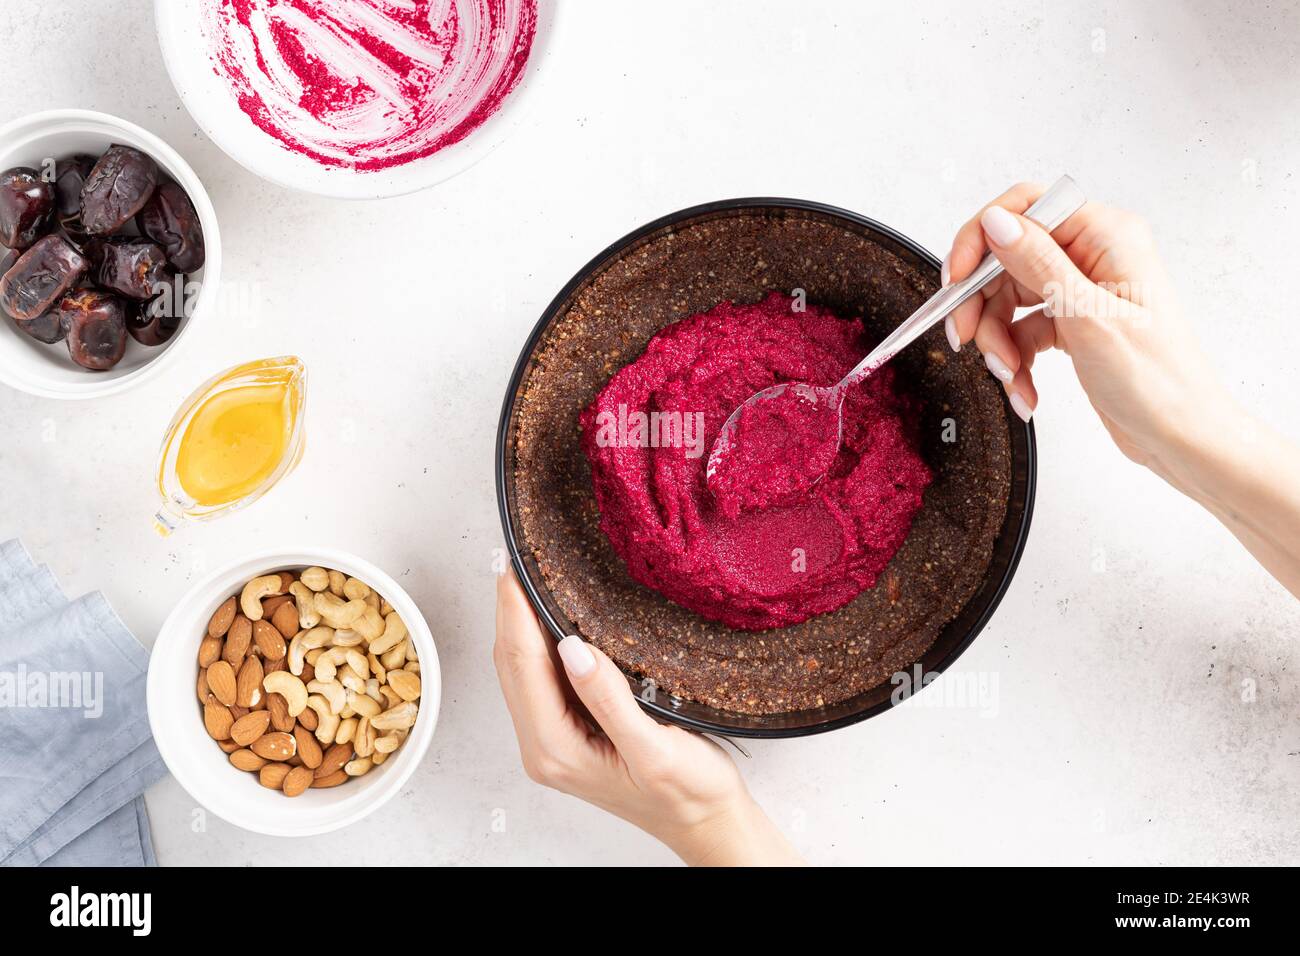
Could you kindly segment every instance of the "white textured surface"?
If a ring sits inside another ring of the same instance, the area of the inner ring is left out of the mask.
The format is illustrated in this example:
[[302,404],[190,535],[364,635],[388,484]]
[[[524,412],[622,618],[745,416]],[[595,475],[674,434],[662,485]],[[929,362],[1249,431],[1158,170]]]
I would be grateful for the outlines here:
[[[61,404],[0,391],[0,538],[18,533],[73,593],[99,586],[145,643],[193,576],[253,549],[308,540],[362,554],[399,578],[427,614],[442,656],[446,697],[434,747],[403,795],[350,832],[316,840],[270,840],[206,819],[170,779],[148,794],[160,861],[209,865],[337,860],[341,846],[361,862],[667,863],[671,854],[620,822],[525,780],[491,665],[494,548],[501,542],[490,469],[500,397],[522,341],[551,295],[593,253],[638,224],[688,204],[734,195],[791,195],[844,204],[895,226],[942,254],[958,220],[1014,180],[1072,172],[1092,197],[1141,210],[1152,220],[1196,330],[1213,345],[1235,392],[1292,436],[1300,394],[1294,311],[1284,290],[1298,258],[1300,119],[1300,6],[1278,3],[1225,10],[1213,3],[844,4],[563,2],[545,90],[519,132],[469,173],[413,198],[357,205],[309,198],[255,180],[199,135],[167,83],[146,2],[61,2],[0,7],[0,120],[41,108],[72,105],[117,113],[158,133],[187,157],[208,186],[222,223],[228,281],[258,284],[259,316],[212,316],[183,363],[138,391],[94,404]],[[955,671],[997,680],[997,716],[915,703],[851,729],[813,739],[757,744],[745,768],[753,791],[816,862],[1251,863],[1300,861],[1300,689],[1295,678],[1298,607],[1214,521],[1114,451],[1058,355],[1041,360],[1039,501],[1025,561],[998,614]],[[177,402],[210,373],[242,360],[298,352],[311,366],[309,450],[296,474],[250,511],[160,542],[149,529],[156,444]]]

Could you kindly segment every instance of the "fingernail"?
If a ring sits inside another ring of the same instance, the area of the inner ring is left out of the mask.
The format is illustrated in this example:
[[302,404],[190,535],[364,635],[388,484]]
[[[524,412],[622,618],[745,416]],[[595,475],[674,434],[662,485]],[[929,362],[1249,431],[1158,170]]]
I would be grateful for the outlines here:
[[1032,415],[1032,411],[1023,397],[1018,393],[1011,393],[1009,396],[1009,401],[1013,409],[1016,413],[1024,422],[1028,423]]
[[558,649],[562,661],[566,669],[571,676],[581,678],[590,673],[596,666],[595,658],[586,643],[577,635],[568,635],[559,642]]
[[985,359],[986,365],[990,372],[1001,381],[1005,383],[1009,383],[1014,379],[1014,374],[1011,370],[995,353],[990,352],[985,354]]
[[1003,247],[1010,246],[1019,240],[1023,234],[1023,229],[1017,217],[1001,207],[991,206],[981,216],[981,226],[988,239],[995,245]]
[[941,286],[945,287],[950,284],[950,273],[949,258],[946,256],[941,265]]
[[950,315],[945,318],[944,328],[946,336],[949,344],[954,352],[960,352],[961,348],[961,343],[955,325],[954,318]]

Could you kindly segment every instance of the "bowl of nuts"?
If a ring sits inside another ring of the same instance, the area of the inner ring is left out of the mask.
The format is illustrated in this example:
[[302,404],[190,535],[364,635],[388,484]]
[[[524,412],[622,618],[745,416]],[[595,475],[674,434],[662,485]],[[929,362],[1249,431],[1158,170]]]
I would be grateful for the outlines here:
[[21,118],[0,128],[0,382],[45,398],[95,398],[117,393],[157,374],[191,336],[192,327],[215,300],[222,263],[216,214],[206,191],[183,158],[159,138],[132,123],[106,114],[80,110],[53,110]]
[[147,696],[150,721],[157,746],[173,775],[196,799],[223,819],[250,830],[276,836],[302,836],[328,832],[352,824],[392,799],[410,777],[432,740],[440,702],[440,670],[432,634],[414,602],[392,579],[367,561],[336,551],[306,549],[259,556],[222,569],[193,588],[163,624],[150,659]]

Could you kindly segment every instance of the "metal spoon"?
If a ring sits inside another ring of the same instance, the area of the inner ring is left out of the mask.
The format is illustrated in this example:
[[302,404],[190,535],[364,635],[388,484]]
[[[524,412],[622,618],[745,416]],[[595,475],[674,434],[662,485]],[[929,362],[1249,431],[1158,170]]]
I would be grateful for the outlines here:
[[[990,251],[968,277],[941,289],[904,321],[835,386],[814,386],[804,383],[783,383],[760,390],[749,398],[729,416],[711,450],[707,465],[706,477],[712,477],[724,457],[736,447],[736,428],[743,412],[760,402],[770,401],[784,395],[787,389],[795,389],[799,399],[817,406],[817,414],[833,415],[837,417],[839,441],[843,438],[843,400],[848,389],[860,383],[1005,270]],[[1064,175],[1046,191],[1025,211],[1025,216],[1039,223],[1050,233],[1080,208],[1087,201],[1071,176]]]

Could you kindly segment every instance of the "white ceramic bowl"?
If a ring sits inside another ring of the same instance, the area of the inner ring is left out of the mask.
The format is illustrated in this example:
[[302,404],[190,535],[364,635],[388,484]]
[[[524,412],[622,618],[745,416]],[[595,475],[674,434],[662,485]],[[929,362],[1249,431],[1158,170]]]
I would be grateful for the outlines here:
[[206,256],[204,268],[185,278],[202,283],[191,312],[167,344],[148,348],[129,338],[125,357],[109,371],[91,372],[71,362],[65,343],[43,344],[20,332],[9,319],[3,319],[0,331],[0,382],[41,397],[64,399],[96,398],[121,392],[153,377],[174,360],[180,349],[194,338],[192,331],[216,298],[221,269],[221,244],[215,211],[203,185],[183,158],[162,140],[142,128],[117,117],[85,110],[53,110],[25,116],[0,128],[0,170],[22,165],[39,169],[44,159],[62,159],[79,152],[98,156],[114,143],[131,146],[151,156],[160,168],[185,190],[194,204],[203,228]]
[[155,24],[167,71],[189,113],[206,134],[233,159],[257,175],[276,184],[316,194],[347,199],[373,199],[407,194],[440,183],[472,166],[501,142],[518,124],[538,86],[537,77],[546,58],[559,0],[538,0],[536,31],[524,74],[494,114],[461,141],[421,159],[387,169],[364,172],[322,165],[309,157],[290,151],[255,125],[240,108],[227,82],[213,69],[202,30],[202,6],[209,0],[155,0]]
[[[333,550],[304,548],[257,555],[219,570],[192,588],[164,622],[151,654],[147,684],[148,713],[155,741],[171,773],[199,803],[226,821],[249,830],[275,836],[305,836],[329,832],[351,824],[374,812],[400,791],[428,749],[434,733],[441,697],[440,671],[436,647],[427,624],[411,598],[387,574],[360,558]],[[311,789],[295,799],[260,786],[256,775],[235,769],[205,729],[195,691],[198,645],[216,608],[254,576],[280,570],[299,570],[313,565],[336,569],[365,582],[389,601],[405,622],[419,656],[422,693],[417,721],[403,745],[383,764],[364,775],[329,789]]]

